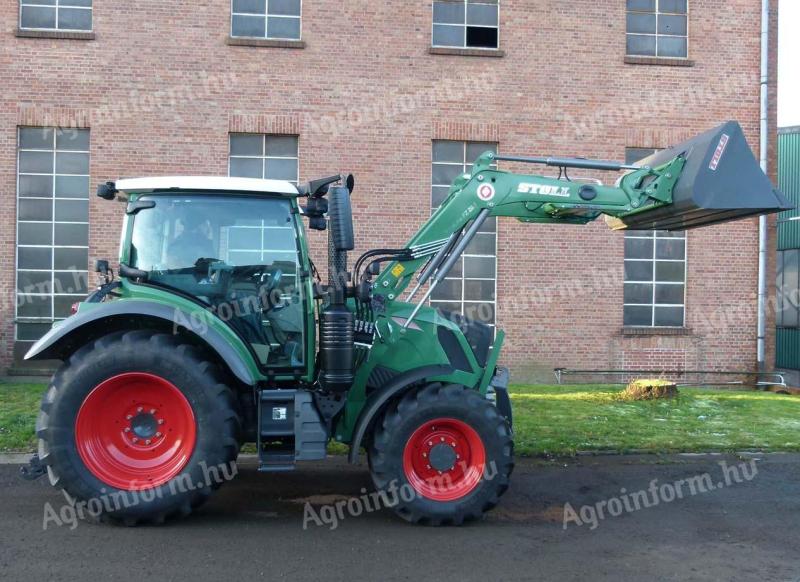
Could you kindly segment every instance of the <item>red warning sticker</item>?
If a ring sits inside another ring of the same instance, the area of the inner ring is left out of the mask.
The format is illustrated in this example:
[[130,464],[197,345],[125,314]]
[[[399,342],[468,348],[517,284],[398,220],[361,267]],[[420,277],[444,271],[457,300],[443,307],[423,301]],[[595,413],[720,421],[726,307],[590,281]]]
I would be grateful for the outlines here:
[[494,187],[490,184],[482,184],[478,189],[477,193],[479,198],[483,201],[488,201],[492,200],[495,195],[495,191]]
[[730,137],[726,134],[722,134],[721,138],[713,156],[709,165],[709,170],[716,171],[718,165],[721,159],[726,147]]

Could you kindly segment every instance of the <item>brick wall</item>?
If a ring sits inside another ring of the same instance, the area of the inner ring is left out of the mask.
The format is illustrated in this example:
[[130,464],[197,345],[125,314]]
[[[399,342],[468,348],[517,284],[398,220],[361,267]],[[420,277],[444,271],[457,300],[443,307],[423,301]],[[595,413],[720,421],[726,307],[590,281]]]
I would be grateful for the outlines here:
[[[739,119],[754,150],[759,146],[759,0],[690,0],[690,67],[625,64],[625,2],[578,1],[501,2],[501,58],[430,54],[431,2],[351,0],[346,3],[308,2],[303,8],[303,49],[228,45],[230,3],[226,0],[200,0],[191,3],[95,1],[93,41],[15,37],[18,6],[14,0],[0,0],[0,57],[4,86],[0,98],[0,289],[3,293],[0,368],[10,365],[13,333],[16,129],[21,123],[90,126],[92,184],[124,176],[226,173],[229,130],[298,134],[301,180],[342,170],[356,174],[355,206],[359,248],[402,244],[429,215],[431,139],[497,141],[502,153],[568,155],[623,159],[625,146],[664,147],[728,119]],[[584,227],[536,226],[504,220],[498,228],[498,324],[509,333],[504,363],[511,365],[516,378],[549,376],[551,367],[752,367],[755,357],[757,221],[752,220],[688,233],[687,332],[683,335],[625,335],[622,331],[623,236],[598,223]],[[90,260],[117,256],[122,205],[91,198]],[[313,233],[314,247],[323,256],[320,236]],[[736,318],[720,325],[733,308]]]

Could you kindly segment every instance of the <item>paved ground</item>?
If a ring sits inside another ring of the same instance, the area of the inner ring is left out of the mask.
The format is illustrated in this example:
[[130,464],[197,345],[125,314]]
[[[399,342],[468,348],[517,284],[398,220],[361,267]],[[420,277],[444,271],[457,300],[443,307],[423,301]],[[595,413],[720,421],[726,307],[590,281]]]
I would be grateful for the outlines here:
[[[565,503],[577,509],[628,493],[648,488],[654,478],[659,486],[709,472],[714,484],[724,479],[718,458],[684,458],[663,463],[654,458],[590,457],[567,463],[519,462],[504,502],[484,521],[460,528],[428,528],[408,525],[385,511],[347,518],[334,530],[313,525],[303,530],[304,502],[337,501],[370,486],[365,469],[348,467],[340,459],[309,466],[293,474],[258,475],[252,466],[243,466],[235,481],[226,485],[206,507],[188,519],[159,527],[124,528],[80,523],[73,531],[66,527],[42,528],[45,502],[59,508],[63,499],[42,479],[31,484],[18,479],[16,466],[0,466],[0,580],[146,580],[237,581],[258,578],[270,580],[528,580],[532,579],[685,580],[800,580],[800,455],[788,455],[765,458],[751,480],[718,489],[692,496],[686,484],[681,486],[685,498],[641,510],[602,520],[594,531],[587,525],[562,528]],[[727,457],[729,466],[742,461]]]

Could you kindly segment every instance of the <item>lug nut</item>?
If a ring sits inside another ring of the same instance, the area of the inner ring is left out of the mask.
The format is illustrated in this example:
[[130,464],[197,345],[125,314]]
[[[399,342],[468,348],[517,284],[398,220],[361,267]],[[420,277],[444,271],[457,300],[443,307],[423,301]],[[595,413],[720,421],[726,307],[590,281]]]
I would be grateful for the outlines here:
[[164,424],[164,419],[158,419],[158,424],[160,425]]
[[141,406],[137,408],[137,412],[142,413],[144,409]]
[[129,433],[131,429],[129,427],[125,427],[124,430],[125,433]]
[[427,469],[431,469],[431,466],[430,465],[426,465],[426,466]]
[[445,438],[444,437],[440,437],[440,441],[443,442],[445,442]]
[[428,443],[429,446],[432,446],[433,444],[432,440],[431,442],[430,440]]
[[151,444],[151,440],[150,439],[146,439],[145,442],[146,446],[147,445]]
[[150,414],[153,415],[156,413],[156,409],[152,408],[154,409],[150,409]]
[[456,444],[457,443],[453,442],[452,441],[451,446],[455,448],[456,446]]
[[155,435],[157,437],[161,437],[162,435],[162,433],[160,432],[156,432]]
[[132,437],[132,442],[134,443],[138,443],[138,438],[134,437],[133,439]]
[[427,457],[427,453],[423,453],[422,455],[423,457]]
[[134,417],[131,415],[126,415],[126,419],[129,420],[130,420]]

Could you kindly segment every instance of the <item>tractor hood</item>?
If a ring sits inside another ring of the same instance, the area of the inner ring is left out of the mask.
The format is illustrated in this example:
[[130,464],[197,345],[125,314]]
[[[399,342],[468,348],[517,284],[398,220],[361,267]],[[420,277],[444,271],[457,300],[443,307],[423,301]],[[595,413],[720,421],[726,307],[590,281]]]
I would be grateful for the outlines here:
[[737,121],[730,121],[674,147],[660,151],[642,160],[637,164],[657,167],[681,155],[686,159],[685,166],[673,189],[672,204],[653,208],[644,207],[625,216],[606,219],[613,229],[641,229],[682,230],[792,209],[793,205],[775,188],[760,168]]

